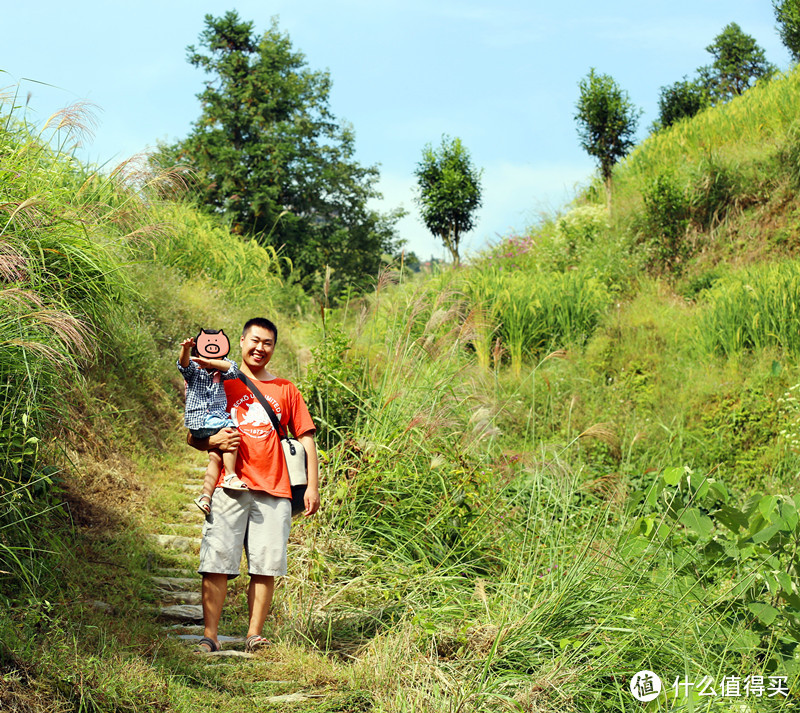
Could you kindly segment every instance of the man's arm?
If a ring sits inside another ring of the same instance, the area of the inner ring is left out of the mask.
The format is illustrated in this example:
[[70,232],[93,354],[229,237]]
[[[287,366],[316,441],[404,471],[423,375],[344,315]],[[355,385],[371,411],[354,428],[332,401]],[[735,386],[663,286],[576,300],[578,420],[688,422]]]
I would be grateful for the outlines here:
[[296,438],[303,446],[305,450],[307,458],[307,474],[308,482],[304,500],[305,508],[304,516],[308,516],[317,512],[320,506],[319,483],[319,462],[315,442],[315,431],[312,430]]
[[204,439],[198,439],[192,436],[191,432],[187,432],[187,444],[192,447],[198,450],[205,451],[216,449],[224,452],[236,450],[239,446],[241,439],[241,435],[238,430],[231,428],[225,428],[208,438]]

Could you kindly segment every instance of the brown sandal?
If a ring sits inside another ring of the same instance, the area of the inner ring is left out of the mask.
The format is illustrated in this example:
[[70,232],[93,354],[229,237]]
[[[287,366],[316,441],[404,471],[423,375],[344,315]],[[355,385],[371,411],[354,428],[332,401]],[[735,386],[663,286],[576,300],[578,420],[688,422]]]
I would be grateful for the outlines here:
[[247,638],[245,644],[245,653],[254,653],[261,648],[269,644],[269,640],[259,635],[252,635]]
[[219,644],[213,640],[207,637],[203,637],[198,642],[196,646],[195,653],[200,654],[208,654],[217,652],[221,650],[221,648]]

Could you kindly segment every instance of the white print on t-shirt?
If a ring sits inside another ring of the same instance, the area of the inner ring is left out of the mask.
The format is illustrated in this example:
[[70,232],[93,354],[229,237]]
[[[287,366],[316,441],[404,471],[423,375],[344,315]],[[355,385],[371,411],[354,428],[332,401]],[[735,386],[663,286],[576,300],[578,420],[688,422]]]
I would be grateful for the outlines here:
[[[243,403],[244,399],[239,399],[231,409],[231,418],[238,428],[248,427],[244,429],[251,437],[258,439],[266,438],[273,429],[272,423],[269,417],[262,405],[257,401],[250,402],[246,411],[240,411],[239,407],[245,405]],[[281,410],[280,406],[276,399],[266,396],[267,399],[280,421]],[[262,426],[267,427],[265,431]]]

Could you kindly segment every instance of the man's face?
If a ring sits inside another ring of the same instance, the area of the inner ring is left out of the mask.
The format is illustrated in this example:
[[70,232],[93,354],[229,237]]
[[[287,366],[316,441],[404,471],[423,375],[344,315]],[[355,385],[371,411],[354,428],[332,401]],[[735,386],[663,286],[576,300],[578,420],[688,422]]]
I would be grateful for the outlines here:
[[275,347],[275,338],[272,331],[258,326],[253,326],[242,336],[240,342],[242,353],[242,361],[252,370],[257,370],[267,365],[272,357]]

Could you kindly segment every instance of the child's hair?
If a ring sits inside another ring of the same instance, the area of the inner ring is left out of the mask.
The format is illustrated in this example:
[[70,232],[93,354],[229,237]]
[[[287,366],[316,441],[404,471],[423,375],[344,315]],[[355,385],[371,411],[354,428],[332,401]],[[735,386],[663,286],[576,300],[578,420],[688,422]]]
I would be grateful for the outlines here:
[[275,342],[277,342],[278,336],[278,330],[275,324],[269,319],[261,317],[256,317],[248,320],[245,324],[242,331],[242,336],[245,336],[251,327],[259,327],[271,331],[274,336]]

